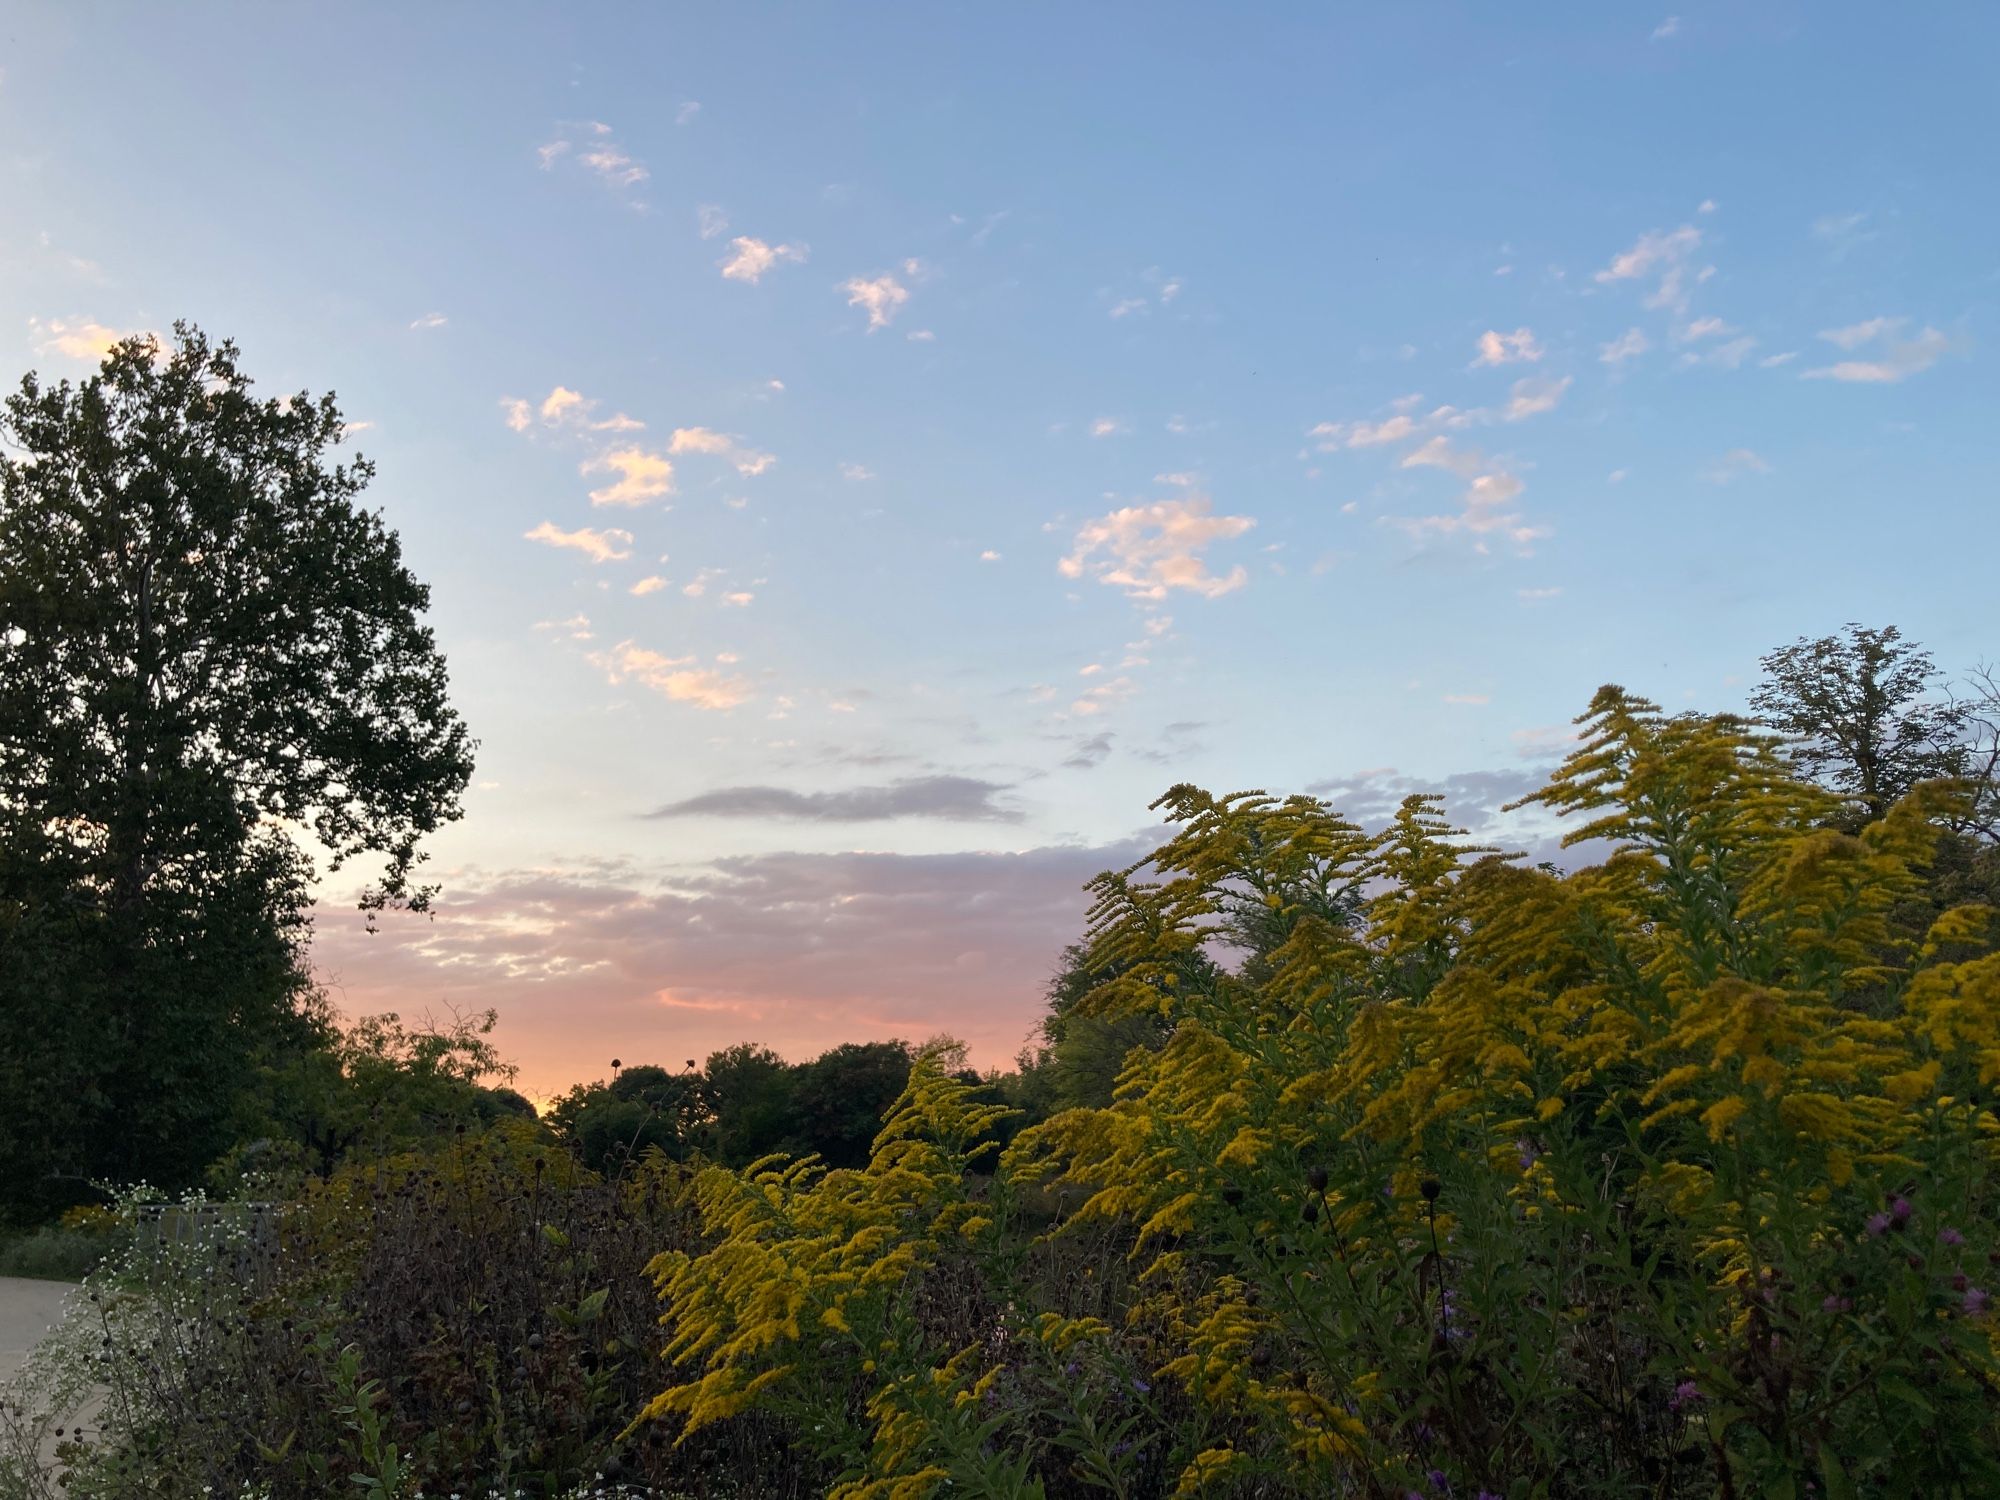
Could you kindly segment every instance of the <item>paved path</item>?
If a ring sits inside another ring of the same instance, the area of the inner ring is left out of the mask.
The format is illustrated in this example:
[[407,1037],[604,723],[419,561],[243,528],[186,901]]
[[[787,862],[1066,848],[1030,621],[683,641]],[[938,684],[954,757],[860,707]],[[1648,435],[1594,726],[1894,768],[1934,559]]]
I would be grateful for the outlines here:
[[19,1368],[29,1350],[40,1341],[60,1317],[63,1299],[74,1288],[70,1283],[0,1276],[0,1380],[7,1378]]
[[[70,1283],[0,1276],[0,1381],[4,1381],[18,1370],[29,1352],[61,1318],[63,1299],[75,1288]],[[55,1440],[51,1437],[44,1446],[43,1460],[50,1473],[56,1472],[54,1457]],[[78,1416],[94,1426],[98,1405],[94,1398]]]

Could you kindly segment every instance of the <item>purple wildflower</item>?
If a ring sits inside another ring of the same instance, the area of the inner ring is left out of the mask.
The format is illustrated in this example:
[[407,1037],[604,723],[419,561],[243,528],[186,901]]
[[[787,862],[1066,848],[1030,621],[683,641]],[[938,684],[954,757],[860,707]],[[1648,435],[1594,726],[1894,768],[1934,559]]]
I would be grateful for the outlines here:
[[1668,1404],[1671,1410],[1678,1411],[1687,1406],[1706,1398],[1695,1380],[1689,1379],[1681,1382],[1676,1386]]
[[1990,1301],[1989,1293],[1979,1288],[1973,1287],[1967,1289],[1963,1295],[1964,1307],[1967,1314],[1978,1315],[1986,1310]]
[[1940,1242],[1948,1246],[1958,1246],[1964,1244],[1964,1237],[1962,1233],[1954,1228],[1947,1227],[1940,1232],[1939,1237]]
[[1517,1141],[1517,1150],[1519,1154],[1519,1162],[1523,1171],[1530,1169],[1538,1158],[1539,1152],[1535,1144],[1531,1139],[1524,1137]]
[[1852,1307],[1851,1299],[1837,1295],[1830,1295],[1824,1299],[1821,1305],[1822,1311],[1831,1314],[1838,1314],[1851,1311]]
[[1449,1493],[1449,1479],[1441,1469],[1433,1468],[1428,1471],[1427,1478],[1429,1483],[1433,1489],[1441,1493]]
[[1133,1391],[1137,1394],[1143,1396],[1149,1394],[1151,1388],[1149,1384],[1142,1379],[1134,1378],[1131,1383]]
[[1879,1237],[1888,1231],[1891,1223],[1891,1219],[1888,1213],[1879,1212],[1870,1216],[1866,1222],[1866,1233],[1871,1237]]

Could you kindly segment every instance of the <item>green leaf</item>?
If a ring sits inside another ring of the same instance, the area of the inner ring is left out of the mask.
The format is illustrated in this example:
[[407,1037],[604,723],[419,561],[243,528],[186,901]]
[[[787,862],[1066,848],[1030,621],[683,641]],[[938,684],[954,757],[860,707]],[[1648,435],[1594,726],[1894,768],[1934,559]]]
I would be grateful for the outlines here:
[[1823,1445],[1819,1452],[1819,1464],[1822,1483],[1828,1500],[1856,1500],[1856,1491],[1843,1466],[1831,1450]]

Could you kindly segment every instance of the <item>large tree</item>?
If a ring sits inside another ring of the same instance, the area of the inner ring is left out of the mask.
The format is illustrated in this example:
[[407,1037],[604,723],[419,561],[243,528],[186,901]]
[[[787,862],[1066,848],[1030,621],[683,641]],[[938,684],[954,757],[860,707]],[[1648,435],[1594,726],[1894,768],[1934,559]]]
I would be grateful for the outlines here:
[[1765,722],[1787,737],[1792,758],[1805,775],[1850,799],[1860,821],[1872,820],[1919,780],[1962,775],[1968,768],[1964,735],[1969,717],[1966,705],[1938,692],[1939,673],[1928,652],[1903,639],[1896,627],[1871,628],[1849,623],[1842,634],[1800,641],[1763,656],[1764,679],[1749,701]]
[[358,500],[374,471],[367,460],[337,461],[345,426],[332,397],[255,398],[234,347],[179,324],[171,340],[127,339],[81,384],[26,376],[0,411],[0,934],[14,951],[0,966],[0,1057],[47,1096],[47,1115],[0,1126],[0,1176],[40,1152],[63,1170],[187,1174],[227,1111],[247,1054],[294,1018],[305,986],[301,953],[311,869],[293,831],[310,834],[336,867],[357,858],[380,865],[362,904],[425,906],[431,893],[412,879],[422,838],[458,815],[473,745],[448,700],[445,665],[423,620],[429,593],[404,565],[396,536]]

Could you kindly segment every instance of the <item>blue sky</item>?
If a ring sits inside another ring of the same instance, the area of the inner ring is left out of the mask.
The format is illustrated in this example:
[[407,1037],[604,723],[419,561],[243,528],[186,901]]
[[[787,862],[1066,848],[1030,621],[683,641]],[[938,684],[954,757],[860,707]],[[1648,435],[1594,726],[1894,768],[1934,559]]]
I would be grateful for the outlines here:
[[40,6],[0,18],[0,345],[13,369],[82,375],[105,336],[189,319],[236,340],[264,386],[337,390],[417,571],[482,754],[465,821],[437,843],[443,915],[367,939],[335,899],[320,917],[320,963],[349,1010],[495,1004],[530,1089],[750,1036],[800,1056],[843,1038],[955,1031],[993,1062],[1019,1043],[1092,870],[1142,850],[1149,801],[1173,781],[1327,791],[1363,810],[1410,786],[1447,786],[1474,827],[1532,780],[1596,685],[1616,679],[1671,706],[1740,704],[1762,650],[1855,619],[1896,623],[1956,668],[1993,654],[1990,329],[2000,284],[1991,67],[2000,15],[1976,5],[1056,7]]

